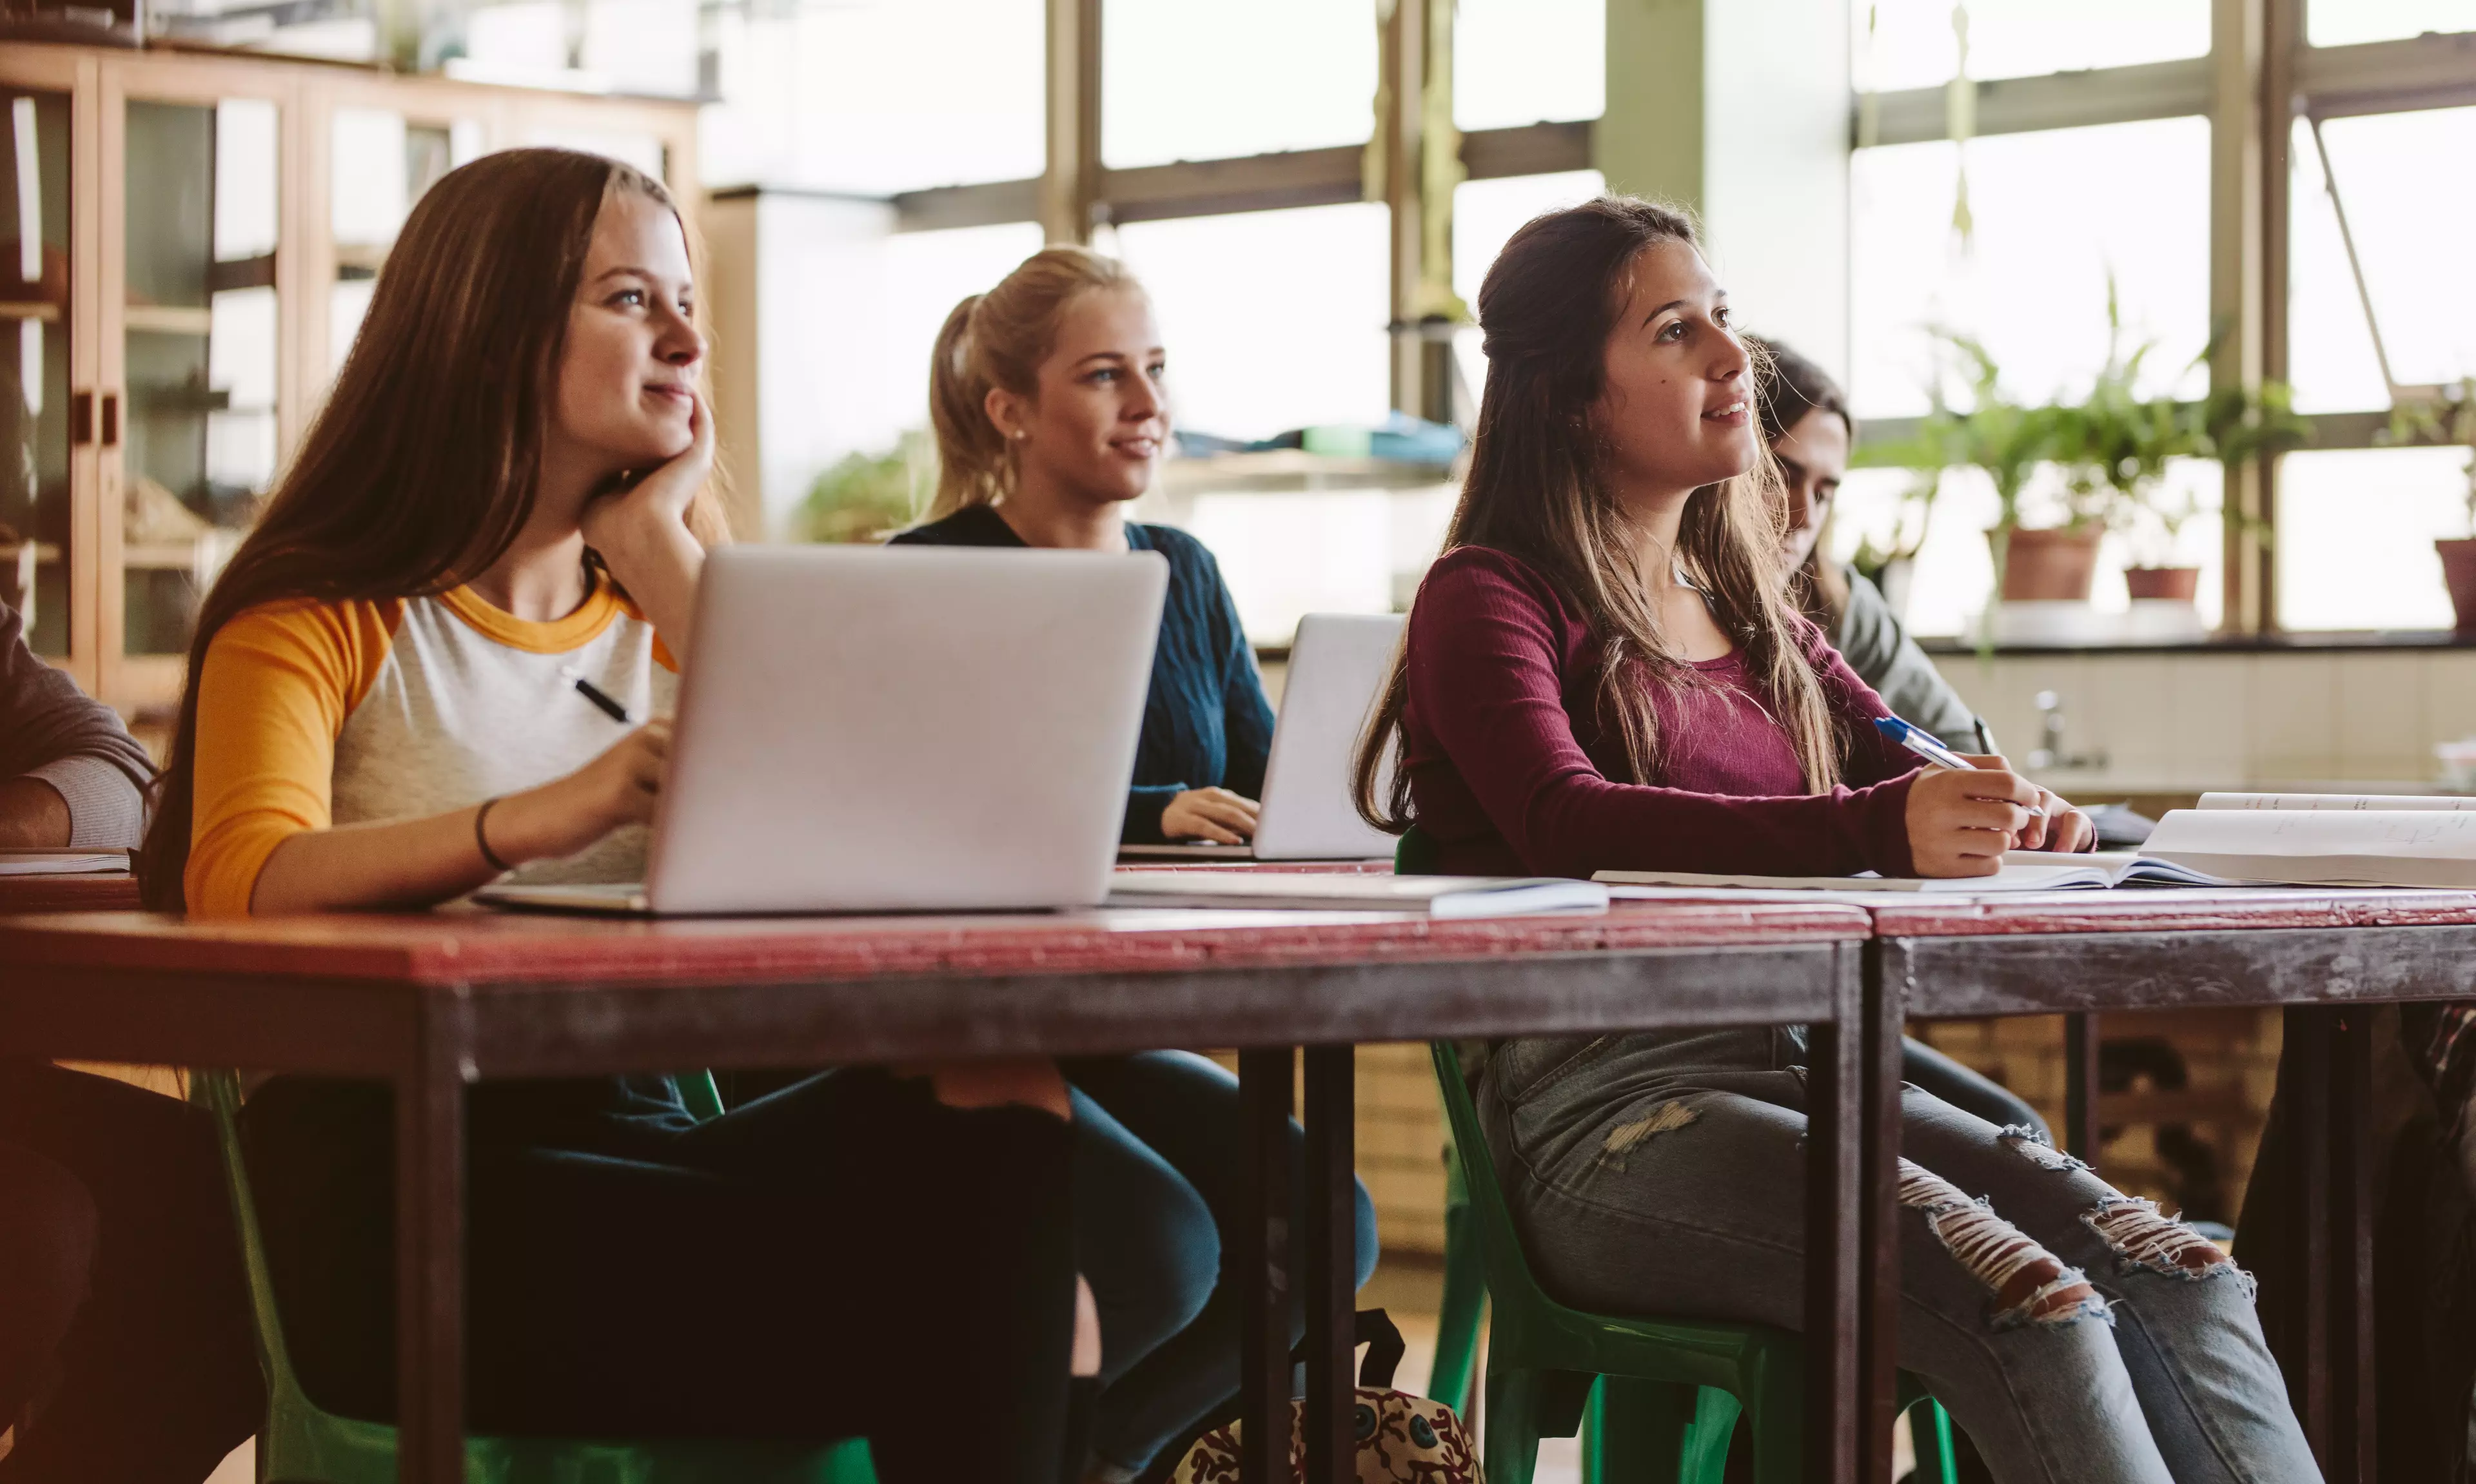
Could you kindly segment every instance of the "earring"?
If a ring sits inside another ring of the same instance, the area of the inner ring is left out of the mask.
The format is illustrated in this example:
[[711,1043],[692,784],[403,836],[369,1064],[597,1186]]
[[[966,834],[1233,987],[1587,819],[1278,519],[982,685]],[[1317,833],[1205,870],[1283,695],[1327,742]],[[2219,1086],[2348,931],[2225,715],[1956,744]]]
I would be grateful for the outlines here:
[[1019,441],[1027,439],[1028,435],[1028,431],[1019,429],[1013,432],[1011,435],[1015,440]]

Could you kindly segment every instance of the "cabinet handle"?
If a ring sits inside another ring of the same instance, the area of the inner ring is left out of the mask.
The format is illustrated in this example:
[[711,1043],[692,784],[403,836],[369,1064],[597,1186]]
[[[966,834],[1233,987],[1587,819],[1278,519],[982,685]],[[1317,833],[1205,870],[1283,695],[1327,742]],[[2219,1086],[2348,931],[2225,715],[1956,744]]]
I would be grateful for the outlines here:
[[104,447],[116,447],[120,439],[120,399],[116,393],[105,393],[102,397],[101,441]]
[[69,410],[69,435],[72,446],[83,446],[94,441],[95,431],[93,392],[81,390],[72,393]]

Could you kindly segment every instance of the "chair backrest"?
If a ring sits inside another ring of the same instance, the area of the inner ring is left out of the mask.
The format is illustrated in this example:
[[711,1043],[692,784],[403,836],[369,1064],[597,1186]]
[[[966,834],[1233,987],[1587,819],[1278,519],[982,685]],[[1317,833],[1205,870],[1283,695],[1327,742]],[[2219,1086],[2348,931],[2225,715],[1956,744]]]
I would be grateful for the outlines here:
[[1450,1137],[1448,1152],[1448,1182],[1457,1175],[1476,1222],[1497,1327],[1519,1326],[1529,1317],[1563,1309],[1537,1283],[1529,1269],[1498,1176],[1455,1043],[1440,1040],[1429,1045]]
[[1437,875],[1441,864],[1441,852],[1433,838],[1412,824],[1398,840],[1394,866],[1398,875]]

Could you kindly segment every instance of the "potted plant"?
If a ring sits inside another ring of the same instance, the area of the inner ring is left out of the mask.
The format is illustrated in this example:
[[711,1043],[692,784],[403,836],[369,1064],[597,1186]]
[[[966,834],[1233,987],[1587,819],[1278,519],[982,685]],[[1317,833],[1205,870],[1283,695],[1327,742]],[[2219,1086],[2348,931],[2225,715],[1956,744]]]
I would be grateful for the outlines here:
[[2195,420],[2172,397],[2142,398],[2137,391],[2140,369],[2156,343],[2146,341],[2126,356],[2117,353],[2120,322],[2110,288],[2110,354],[2085,400],[2057,409],[2056,456],[2067,467],[2067,502],[2078,516],[2126,537],[2138,556],[2152,558],[2125,570],[2127,589],[2134,600],[2191,600],[2197,591],[2198,567],[2170,565],[2180,530],[2195,511],[2189,495],[2169,495],[2165,479],[2168,459],[2202,453],[2204,436]]
[[2055,408],[2030,408],[2012,399],[2000,386],[1999,368],[1982,343],[1967,335],[1939,331],[1939,338],[1959,357],[1974,397],[1967,413],[1953,413],[1944,404],[1938,386],[1920,436],[1938,446],[1944,465],[1969,465],[1987,472],[1999,502],[1996,524],[1987,532],[1995,562],[1997,602],[2084,602],[2089,595],[2102,524],[2075,506],[2061,528],[2030,528],[2022,525],[2021,499],[2032,474],[2055,452],[2058,417]]
[[2394,408],[2390,423],[2391,436],[2439,444],[2464,444],[2470,449],[2464,498],[2469,536],[2439,539],[2435,542],[2453,605],[2457,632],[2476,634],[2476,378],[2466,378],[2429,400],[2398,403]]
[[934,457],[924,433],[904,433],[894,449],[879,455],[852,453],[817,476],[800,508],[794,513],[790,534],[796,539],[828,543],[861,543],[880,540],[916,520],[924,492],[935,483]]

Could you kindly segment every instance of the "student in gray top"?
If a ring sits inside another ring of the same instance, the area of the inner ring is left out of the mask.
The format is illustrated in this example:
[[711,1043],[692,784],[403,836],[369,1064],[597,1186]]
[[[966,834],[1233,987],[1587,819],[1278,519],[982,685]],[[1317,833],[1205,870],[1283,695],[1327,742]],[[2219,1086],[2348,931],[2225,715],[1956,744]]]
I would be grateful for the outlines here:
[[1764,435],[1780,466],[1789,505],[1780,558],[1791,576],[1791,597],[1826,633],[1856,674],[1898,715],[1966,754],[1993,752],[1975,715],[1906,631],[1876,585],[1850,566],[1831,559],[1819,541],[1849,460],[1854,426],[1840,388],[1820,367],[1782,344],[1746,336],[1755,356],[1757,398]]
[[[1780,343],[1746,335],[1753,357],[1758,408],[1765,438],[1778,463],[1789,504],[1780,554],[1793,600],[1824,631],[1850,667],[1898,716],[1931,732],[1961,754],[1984,754],[1993,747],[1974,713],[1905,631],[1879,590],[1860,573],[1828,557],[1820,540],[1853,445],[1853,422],[1839,387],[1819,366]],[[2048,1128],[2034,1107],[2003,1086],[1914,1038],[1904,1038],[1902,1079],[2001,1127]]]
[[69,677],[41,661],[25,643],[20,616],[0,601],[0,848],[132,848],[140,842],[144,810],[142,788],[154,778],[152,763],[111,708],[84,695]]

